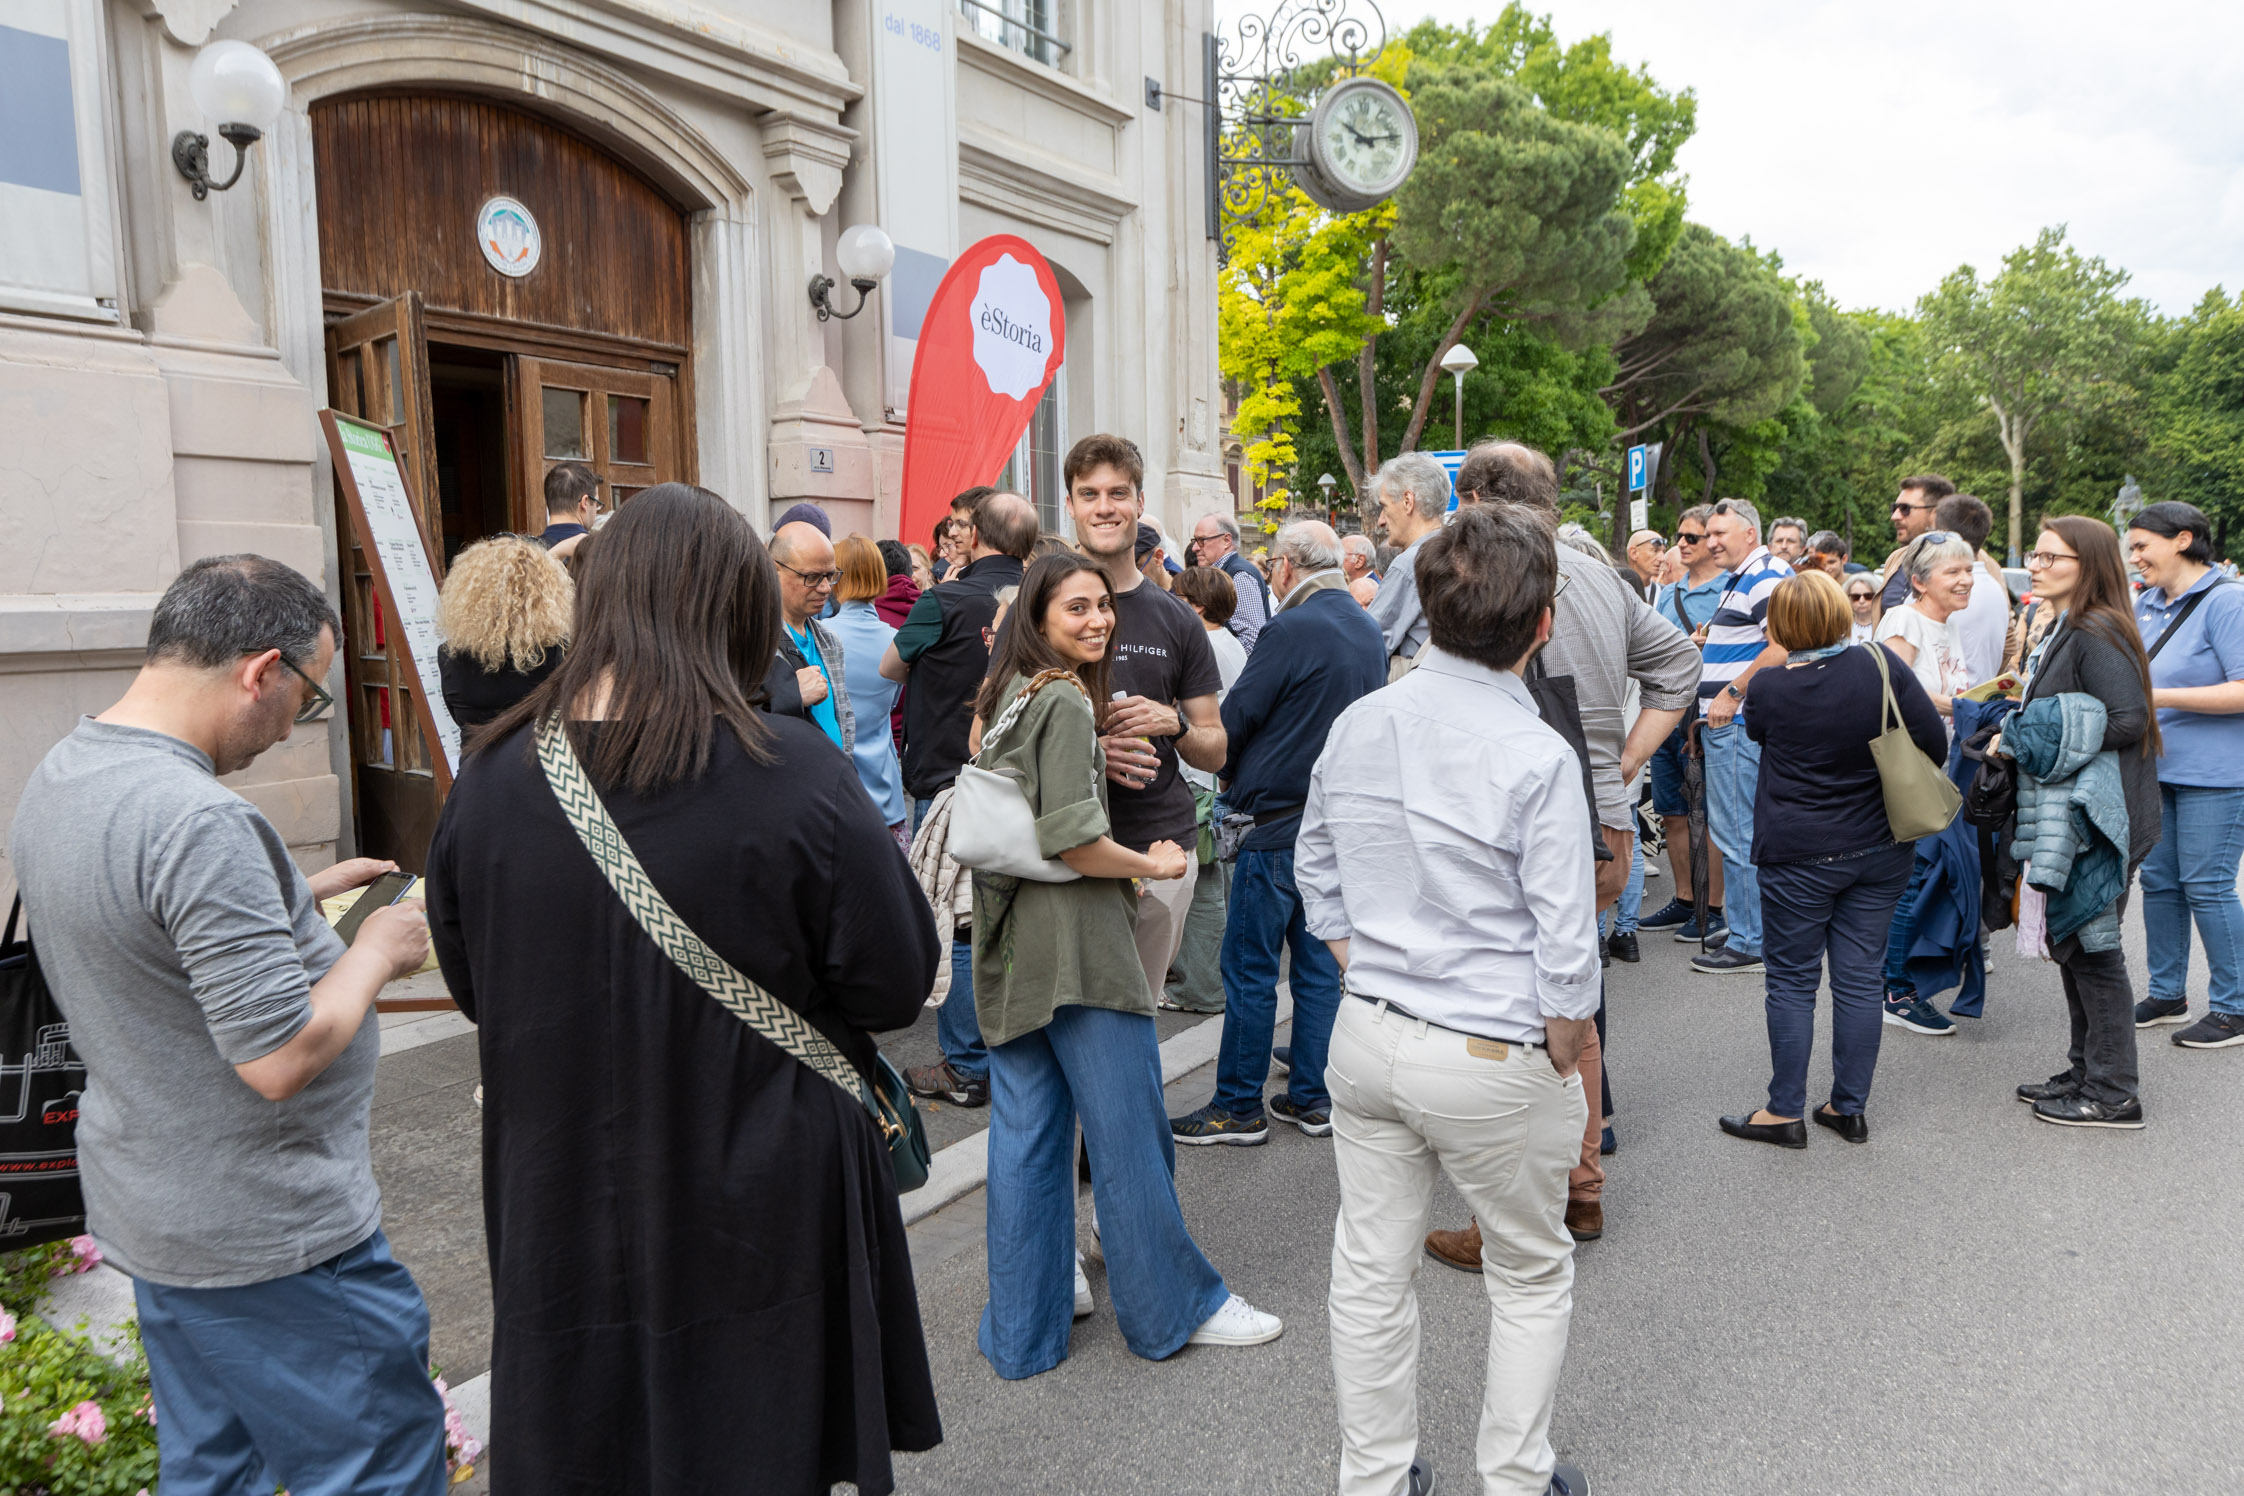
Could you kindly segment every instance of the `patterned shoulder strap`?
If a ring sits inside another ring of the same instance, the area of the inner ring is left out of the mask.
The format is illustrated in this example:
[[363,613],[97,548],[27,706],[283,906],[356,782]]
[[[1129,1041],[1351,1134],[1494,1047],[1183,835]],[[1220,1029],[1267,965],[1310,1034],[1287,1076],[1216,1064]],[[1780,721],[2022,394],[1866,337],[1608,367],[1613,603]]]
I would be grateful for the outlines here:
[[1054,669],[1041,672],[1011,702],[993,725],[985,729],[979,758],[989,753],[994,742],[1010,730],[1033,697],[1046,685],[1063,681],[1071,685],[1088,705],[1090,699],[1079,678],[1071,671]]
[[686,975],[747,1026],[864,1104],[866,1087],[857,1069],[823,1033],[729,964],[697,936],[660,893],[611,818],[573,750],[558,714],[540,727],[536,740],[539,763],[568,821],[627,910],[661,950]]

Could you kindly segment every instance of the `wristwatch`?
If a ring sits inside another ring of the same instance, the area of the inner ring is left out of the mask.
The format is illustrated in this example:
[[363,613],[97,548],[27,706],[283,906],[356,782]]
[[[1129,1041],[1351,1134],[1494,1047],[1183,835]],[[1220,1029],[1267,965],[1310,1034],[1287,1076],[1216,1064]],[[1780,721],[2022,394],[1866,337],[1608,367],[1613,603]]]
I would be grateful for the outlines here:
[[1744,694],[1739,688],[1736,682],[1732,681],[1726,684],[1724,688],[1727,694],[1734,700],[1742,702]]

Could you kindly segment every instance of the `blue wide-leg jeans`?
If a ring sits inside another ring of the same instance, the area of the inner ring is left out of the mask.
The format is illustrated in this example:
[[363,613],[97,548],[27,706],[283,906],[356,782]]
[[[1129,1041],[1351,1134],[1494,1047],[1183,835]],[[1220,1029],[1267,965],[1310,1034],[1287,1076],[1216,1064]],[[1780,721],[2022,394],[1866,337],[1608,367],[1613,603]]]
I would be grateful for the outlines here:
[[1151,1016],[1073,1005],[1057,1008],[1046,1028],[990,1048],[992,1097],[986,1214],[989,1298],[978,1329],[978,1347],[1001,1378],[1022,1379],[1046,1371],[1067,1357],[1072,1320],[1075,1237],[1074,1124],[1079,1117],[1093,1165],[1092,1185],[1113,1308],[1125,1343],[1136,1356],[1158,1360],[1175,1353],[1229,1298],[1224,1281],[1197,1246],[1183,1220],[1174,1182],[1174,1146],[1164,1102],[1155,1026]]
[[1221,958],[1226,1003],[1213,1105],[1234,1117],[1261,1117],[1275,1028],[1277,984],[1282,951],[1291,948],[1290,991],[1293,1007],[1288,1098],[1301,1112],[1328,1110],[1324,1073],[1333,1024],[1341,997],[1341,972],[1327,945],[1307,931],[1304,907],[1295,882],[1293,849],[1239,852],[1234,871]]
[[1728,924],[1726,948],[1747,956],[1763,956],[1762,905],[1759,883],[1751,858],[1755,801],[1762,749],[1748,738],[1741,720],[1734,717],[1724,728],[1702,727],[1700,743],[1704,754],[1710,832],[1722,858],[1725,887],[1724,913]]
[[2186,999],[2193,919],[2209,965],[2209,1007],[2218,1012],[2244,1015],[2244,902],[2240,902],[2237,883],[2239,861],[2244,855],[2244,789],[2204,788],[2160,783],[2164,834],[2140,867],[2149,974],[2148,997],[2158,1002]]

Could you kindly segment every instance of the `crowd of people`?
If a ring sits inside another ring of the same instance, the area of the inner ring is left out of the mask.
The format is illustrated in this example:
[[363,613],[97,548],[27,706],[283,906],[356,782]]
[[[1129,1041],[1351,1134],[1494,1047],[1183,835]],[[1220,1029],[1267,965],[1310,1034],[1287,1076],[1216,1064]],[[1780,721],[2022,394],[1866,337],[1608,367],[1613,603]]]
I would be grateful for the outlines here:
[[[1339,1193],[1328,1293],[1344,1494],[1422,1496],[1434,1483],[1414,1409],[1419,1255],[1486,1278],[1492,1342],[1475,1465],[1489,1492],[1579,1496],[1589,1485],[1549,1441],[1579,1244],[1600,1238],[1616,1114],[1606,975],[1657,931],[1696,946],[1696,973],[1761,978],[1771,1056],[1766,1102],[1717,1119],[1731,1137],[1805,1149],[1808,1121],[1862,1145],[1883,1030],[1945,1038],[1984,1011],[1990,933],[2058,964],[2069,1017],[2066,1063],[2016,1093],[2054,1125],[2143,1127],[2137,1031],[2166,1026],[2190,1050],[2244,1045],[2244,592],[2214,563],[2208,518],[2183,503],[2144,508],[2125,534],[2077,515],[2041,527],[2023,609],[1986,549],[1992,511],[1933,474],[1900,485],[1894,552],[1873,572],[1836,535],[1723,498],[1629,537],[1620,558],[1562,516],[1558,470],[1528,446],[1483,442],[1457,469],[1405,452],[1371,475],[1364,509],[1386,543],[1298,519],[1254,557],[1230,514],[1201,515],[1180,555],[1149,520],[1137,446],[1097,434],[1065,454],[1065,540],[1018,493],[962,492],[922,547],[834,533],[816,504],[783,513],[766,538],[718,494],[669,482],[602,516],[589,468],[555,467],[541,536],[492,536],[455,557],[441,597],[441,681],[467,750],[428,851],[427,905],[390,904],[341,941],[319,904],[395,869],[363,858],[305,876],[257,809],[219,783],[318,713],[342,626],[316,585],[260,556],[198,560],[164,593],[132,688],[54,748],[25,791],[10,845],[41,961],[89,1068],[79,1135],[91,1232],[135,1282],[169,1490],[441,1491],[444,1411],[427,1378],[427,1309],[385,1242],[368,1150],[377,991],[433,952],[480,1045],[496,1489],[526,1493],[737,1490],[746,1449],[758,1491],[893,1490],[892,1454],[943,1438],[896,1188],[906,1104],[893,1091],[989,1113],[984,1358],[1006,1380],[1052,1369],[1098,1298],[1076,1224],[1081,1193],[1122,1341],[1147,1360],[1281,1335],[1197,1244],[1177,1189],[1178,1147],[1263,1145],[1275,1120],[1331,1144]],[[1153,1016],[1160,1009],[1220,1015],[1221,1043],[1206,1103],[1169,1116]],[[934,1004],[941,1058],[890,1083],[875,1040]],[[2138,871],[2151,950],[2149,992],[2131,991],[2120,928]],[[1833,1003],[1831,1091],[1807,1094],[1816,1002]],[[2191,928],[2211,969],[2210,1011],[2190,1012]],[[1455,1183],[1472,1219],[1429,1220],[1436,1172]],[[1673,897],[1647,914],[1648,846],[1664,850]],[[1275,1044],[1283,973],[1291,1042]]]

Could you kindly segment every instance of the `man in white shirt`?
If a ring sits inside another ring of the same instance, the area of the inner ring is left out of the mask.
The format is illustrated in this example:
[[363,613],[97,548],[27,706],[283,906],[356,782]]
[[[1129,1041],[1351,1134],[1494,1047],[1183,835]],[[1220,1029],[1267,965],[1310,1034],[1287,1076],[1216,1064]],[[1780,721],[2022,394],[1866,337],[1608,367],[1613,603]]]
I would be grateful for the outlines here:
[[1485,1491],[1512,1496],[1580,1496],[1582,1473],[1557,1464],[1547,1433],[1570,1321],[1574,1242],[1563,1220],[1588,1108],[1577,1061],[1591,1032],[1600,988],[1590,821],[1574,750],[1542,720],[1522,678],[1531,655],[1549,639],[1558,567],[1548,531],[1532,514],[1508,506],[1464,510],[1419,548],[1414,578],[1430,635],[1414,672],[1351,706],[1335,721],[1314,772],[1296,846],[1295,874],[1309,931],[1329,944],[1347,976],[1327,1063],[1341,1204],[1334,1240],[1329,1308],[1342,1443],[1340,1496],[1386,1496],[1429,1489],[1433,1477],[1416,1450],[1417,1305],[1412,1284],[1437,1168],[1446,1173],[1480,1221],[1492,1326],[1477,1462]]
[[1970,546],[1977,558],[1973,587],[1967,607],[1955,616],[1973,684],[1994,680],[2000,674],[2007,655],[2013,606],[2005,578],[1984,548],[1994,520],[1990,506],[1975,496],[1960,492],[1938,501],[1935,527],[1952,532]]

